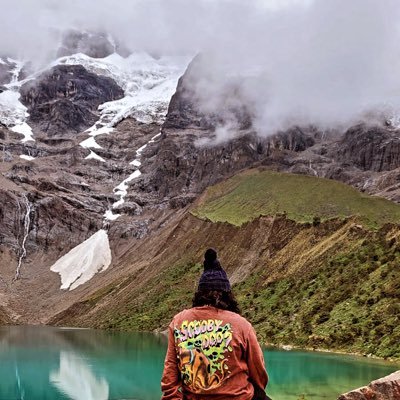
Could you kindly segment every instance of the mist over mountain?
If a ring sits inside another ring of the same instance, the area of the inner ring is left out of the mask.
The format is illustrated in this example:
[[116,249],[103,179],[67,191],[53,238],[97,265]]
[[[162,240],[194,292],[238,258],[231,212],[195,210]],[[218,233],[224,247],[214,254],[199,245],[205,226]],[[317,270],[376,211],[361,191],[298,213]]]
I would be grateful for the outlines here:
[[[327,0],[276,2],[267,0],[250,2],[235,0],[214,1],[210,0],[191,1],[183,0],[143,0],[113,2],[108,0],[59,2],[47,1],[32,2],[23,1],[16,7],[3,0],[3,23],[1,29],[0,47],[2,51],[15,57],[31,60],[36,65],[42,65],[55,56],[65,30],[72,29],[104,32],[116,39],[123,54],[140,50],[155,55],[177,54],[192,55],[203,53],[206,59],[202,66],[198,67],[191,83],[192,93],[204,111],[225,107],[227,88],[234,85],[238,94],[236,101],[248,105],[254,117],[254,126],[259,135],[269,135],[280,129],[286,129],[293,125],[315,124],[323,128],[346,126],[366,118],[375,118],[376,110],[383,111],[389,118],[398,112],[400,87],[399,22],[400,4],[394,0],[355,0],[350,2],[342,0]],[[220,140],[232,136],[238,122],[234,115],[229,115],[227,124],[217,131]]]

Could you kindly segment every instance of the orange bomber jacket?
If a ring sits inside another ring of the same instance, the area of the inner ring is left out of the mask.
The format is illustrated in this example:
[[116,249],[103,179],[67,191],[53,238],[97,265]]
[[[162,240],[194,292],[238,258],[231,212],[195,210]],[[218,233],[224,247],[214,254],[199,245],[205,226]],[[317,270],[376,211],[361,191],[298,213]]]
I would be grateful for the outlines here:
[[212,399],[219,400],[233,398],[239,400],[252,400],[255,389],[264,390],[268,382],[268,378],[264,362],[263,354],[252,326],[246,319],[235,313],[208,306],[203,306],[182,311],[174,317],[169,327],[169,340],[161,386],[163,394],[162,400],[205,400]]

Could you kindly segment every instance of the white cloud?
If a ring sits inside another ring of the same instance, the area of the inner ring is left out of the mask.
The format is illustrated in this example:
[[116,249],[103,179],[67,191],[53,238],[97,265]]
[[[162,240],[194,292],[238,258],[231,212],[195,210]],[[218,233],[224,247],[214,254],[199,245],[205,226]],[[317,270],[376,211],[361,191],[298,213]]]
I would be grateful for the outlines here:
[[71,26],[89,29],[105,29],[124,41],[130,49],[148,51],[154,53],[182,53],[191,54],[201,51],[213,55],[203,67],[196,83],[198,97],[205,100],[204,105],[213,106],[224,100],[223,96],[232,77],[246,74],[254,77],[240,80],[244,101],[255,108],[257,128],[266,134],[294,123],[317,122],[321,124],[347,123],[369,109],[388,102],[396,108],[399,104],[399,18],[400,2],[396,0],[257,0],[250,1],[236,0],[72,0],[65,2],[54,0],[19,0],[17,8],[11,0],[0,0],[2,12],[2,24],[0,28],[0,47],[3,52],[13,52],[38,61],[55,52],[61,30]]

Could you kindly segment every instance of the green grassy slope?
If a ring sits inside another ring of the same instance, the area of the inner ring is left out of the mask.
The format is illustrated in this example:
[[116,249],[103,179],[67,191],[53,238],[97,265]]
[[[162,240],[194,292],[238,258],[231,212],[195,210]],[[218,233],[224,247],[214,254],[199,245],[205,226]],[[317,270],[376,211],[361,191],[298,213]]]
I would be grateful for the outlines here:
[[356,251],[339,253],[327,259],[321,268],[317,270],[310,269],[308,273],[285,278],[263,285],[267,275],[260,271],[235,287],[246,316],[252,320],[258,332],[266,342],[277,344],[293,344],[304,347],[331,348],[400,359],[400,253],[398,245],[391,244],[382,237],[372,235],[361,241]]
[[299,175],[287,174],[269,171],[250,170],[245,173],[237,175],[225,182],[209,188],[197,208],[192,213],[200,218],[206,218],[214,222],[227,222],[239,226],[261,215],[273,215],[279,213],[285,213],[289,219],[299,222],[312,222],[314,218],[319,218],[323,221],[330,218],[358,215],[365,224],[371,227],[377,227],[389,222],[396,223],[400,221],[400,206],[384,199],[363,194],[351,187],[336,181]]

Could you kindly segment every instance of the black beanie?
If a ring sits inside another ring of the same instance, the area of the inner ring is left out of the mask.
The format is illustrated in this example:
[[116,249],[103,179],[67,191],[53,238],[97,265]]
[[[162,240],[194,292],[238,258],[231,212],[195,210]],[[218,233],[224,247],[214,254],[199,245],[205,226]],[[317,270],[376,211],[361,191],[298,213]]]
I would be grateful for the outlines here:
[[213,249],[209,249],[205,252],[204,259],[204,271],[200,279],[198,287],[199,290],[214,290],[225,291],[227,292],[231,290],[231,286],[225,271],[224,271],[217,258],[217,252]]

